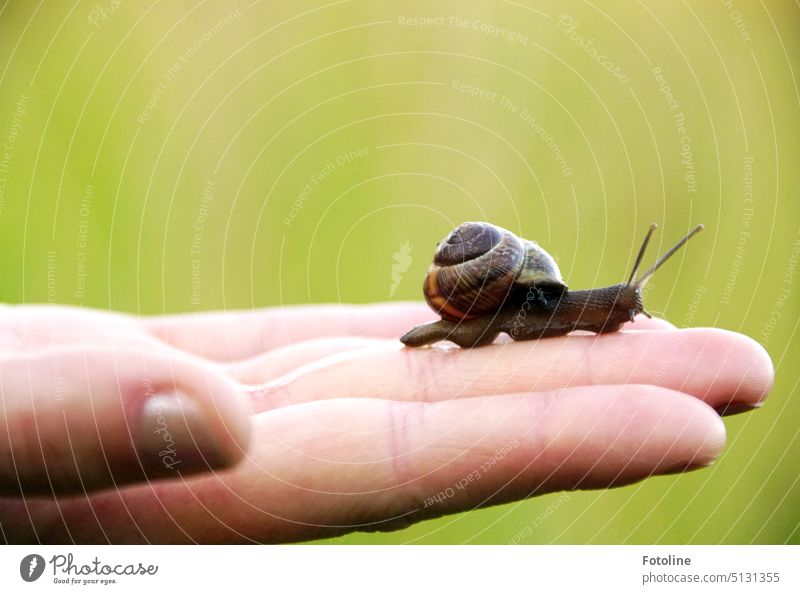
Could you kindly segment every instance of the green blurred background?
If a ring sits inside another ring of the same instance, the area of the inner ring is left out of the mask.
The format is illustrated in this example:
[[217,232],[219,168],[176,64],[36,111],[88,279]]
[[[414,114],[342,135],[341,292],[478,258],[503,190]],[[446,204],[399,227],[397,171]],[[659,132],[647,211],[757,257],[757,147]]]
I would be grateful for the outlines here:
[[800,543],[800,462],[798,368],[800,197],[800,7],[793,1],[653,2],[330,2],[4,1],[0,7],[0,265],[2,302],[55,302],[149,314],[321,302],[357,302],[420,299],[420,285],[436,242],[461,220],[489,220],[537,240],[557,258],[570,287],[587,287],[623,281],[649,222],[662,226],[650,257],[701,221],[708,229],[655,278],[647,307],[680,325],[718,326],[749,334],[769,350],[778,372],[774,392],[764,410],[727,419],[729,446],[713,468],[609,491],[560,494],[427,522],[392,534],[356,534],[330,542],[461,543]]

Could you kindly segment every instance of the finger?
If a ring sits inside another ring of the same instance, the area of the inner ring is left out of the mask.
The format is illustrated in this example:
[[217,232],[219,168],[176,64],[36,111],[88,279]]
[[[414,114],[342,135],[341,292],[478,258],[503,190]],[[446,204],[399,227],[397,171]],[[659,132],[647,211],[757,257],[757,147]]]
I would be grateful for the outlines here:
[[336,355],[353,351],[374,348],[383,348],[388,344],[394,345],[394,341],[354,337],[331,337],[304,341],[276,348],[263,354],[240,361],[223,364],[221,368],[231,377],[237,381],[248,384],[258,384],[273,380],[298,368],[309,365],[316,361]]
[[79,492],[153,478],[181,476],[234,464],[242,455],[249,428],[246,404],[234,384],[198,360],[157,351],[60,348],[34,354],[0,357],[0,492],[22,494]]
[[144,331],[136,318],[123,314],[59,305],[30,305],[18,306],[0,305],[0,353],[18,354],[22,352],[34,352],[46,348],[71,345],[104,343],[114,348],[124,348],[131,347],[168,349],[167,345]]
[[248,358],[281,346],[321,337],[344,336],[383,338],[397,338],[414,325],[435,319],[435,314],[422,303],[389,303],[370,305],[331,305],[297,306],[248,311],[193,314],[170,316],[150,319],[143,322],[149,332],[175,347],[217,361],[233,361]]
[[[390,348],[398,348],[394,339],[376,339],[340,336],[325,338],[313,339],[279,347],[256,356],[240,361],[224,364],[224,368],[229,375],[238,381],[251,384],[259,384],[273,380],[298,368],[327,357],[360,349],[377,348],[381,349]],[[641,316],[636,319],[635,330],[674,330],[675,326],[664,320]],[[625,327],[635,327],[631,323]]]
[[[655,474],[670,473],[707,465],[718,455],[725,441],[725,426],[712,410],[693,397],[661,388],[628,385],[568,389],[546,393],[484,397],[431,404],[370,399],[317,402],[256,416],[255,442],[250,459],[229,472],[184,483],[163,483],[154,488],[137,487],[59,502],[59,507],[47,502],[31,508],[32,524],[15,523],[9,541],[31,541],[33,533],[46,542],[273,542],[318,538],[350,531],[397,528],[422,519],[563,489],[598,488],[627,484]],[[6,500],[0,507],[0,520],[21,509]]]
[[549,390],[573,386],[633,383],[657,385],[692,394],[716,408],[733,403],[761,404],[772,384],[773,370],[768,354],[758,343],[740,334],[717,329],[687,329],[670,332],[620,332],[597,336],[570,336],[468,349],[446,348],[406,349],[393,344],[365,351],[354,351],[329,358],[252,389],[255,410],[262,410],[324,398],[351,397],[372,397],[399,400],[437,401],[482,395]]

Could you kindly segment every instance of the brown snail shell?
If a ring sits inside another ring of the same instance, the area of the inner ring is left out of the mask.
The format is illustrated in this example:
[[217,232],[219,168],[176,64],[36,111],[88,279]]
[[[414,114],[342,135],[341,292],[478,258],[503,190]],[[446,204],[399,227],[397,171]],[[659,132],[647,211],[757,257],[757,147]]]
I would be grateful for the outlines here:
[[453,321],[466,320],[497,311],[517,289],[534,287],[544,292],[560,294],[567,289],[555,260],[534,241],[526,240],[503,228],[483,222],[465,222],[452,231],[438,246],[423,285],[424,296],[431,307],[445,319]]

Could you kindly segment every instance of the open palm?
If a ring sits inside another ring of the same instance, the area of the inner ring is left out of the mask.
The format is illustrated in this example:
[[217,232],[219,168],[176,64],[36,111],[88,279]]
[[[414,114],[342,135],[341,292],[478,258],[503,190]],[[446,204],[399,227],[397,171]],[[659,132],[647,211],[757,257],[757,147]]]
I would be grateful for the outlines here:
[[599,336],[579,334],[530,342],[503,342],[471,351],[445,346],[405,349],[396,338],[434,315],[421,303],[368,306],[304,306],[255,311],[144,318],[63,307],[21,306],[0,310],[0,527],[7,542],[278,542],[311,539],[353,531],[395,529],[423,519],[564,489],[599,488],[628,484],[651,476],[708,466],[723,449],[726,431],[718,413],[747,410],[761,404],[772,384],[772,365],[763,348],[745,336],[717,329],[676,329],[666,321],[638,318],[621,332]]

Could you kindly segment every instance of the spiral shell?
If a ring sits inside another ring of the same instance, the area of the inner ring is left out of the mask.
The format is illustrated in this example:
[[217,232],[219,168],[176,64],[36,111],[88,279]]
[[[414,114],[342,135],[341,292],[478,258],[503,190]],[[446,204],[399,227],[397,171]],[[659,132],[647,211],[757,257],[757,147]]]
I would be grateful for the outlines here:
[[431,266],[424,282],[423,290],[427,303],[445,319],[453,321],[469,319],[497,311],[516,288],[533,286],[546,291],[562,292],[567,289],[555,260],[535,242],[522,239],[506,229],[483,222],[467,222],[454,229],[438,246]]

